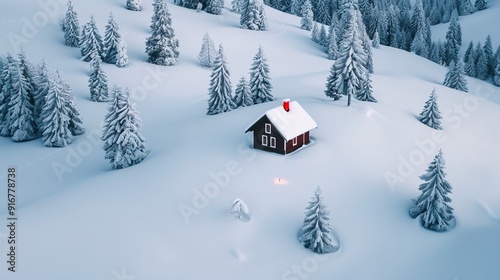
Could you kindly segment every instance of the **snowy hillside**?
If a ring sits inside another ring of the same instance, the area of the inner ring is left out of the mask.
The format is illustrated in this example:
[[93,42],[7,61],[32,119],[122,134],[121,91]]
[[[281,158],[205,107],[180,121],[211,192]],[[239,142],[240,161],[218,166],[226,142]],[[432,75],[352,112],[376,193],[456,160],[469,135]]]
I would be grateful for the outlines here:
[[[176,36],[180,43],[180,56],[177,66],[165,67],[149,64],[144,50],[152,13],[151,0],[144,0],[144,11],[134,12],[125,9],[125,1],[75,0],[80,24],[88,22],[92,12],[102,34],[109,12],[113,13],[128,45],[130,64],[124,68],[103,64],[111,84],[129,87],[143,121],[142,133],[151,153],[141,164],[121,170],[111,170],[99,139],[107,104],[91,102],[88,90],[89,63],[81,61],[79,49],[66,47],[56,19],[66,10],[66,0],[44,1],[22,0],[0,2],[0,55],[18,51],[10,42],[11,34],[22,36],[29,61],[38,62],[45,58],[50,70],[59,69],[73,89],[87,131],[66,148],[45,148],[40,139],[19,144],[0,136],[0,251],[6,260],[8,251],[7,235],[6,169],[12,165],[18,168],[17,210],[18,222],[17,273],[8,272],[5,261],[0,265],[0,279],[94,279],[98,280],[155,279],[499,279],[500,241],[500,127],[495,123],[500,117],[500,87],[468,77],[469,94],[442,86],[446,68],[408,52],[383,46],[374,50],[373,90],[378,103],[354,101],[346,108],[346,100],[332,101],[324,95],[325,82],[332,64],[323,49],[311,41],[309,32],[299,28],[300,18],[266,7],[270,30],[261,32],[239,29],[239,15],[229,11],[229,0],[220,17],[168,4]],[[210,34],[216,45],[223,44],[234,89],[241,76],[247,76],[253,57],[261,44],[269,61],[275,101],[212,116],[206,116],[210,70],[200,66],[197,57],[205,31]],[[266,111],[280,105],[284,97],[299,102],[319,126],[310,132],[314,144],[294,154],[285,156],[252,150],[250,134],[243,131]],[[443,234],[426,230],[408,215],[411,200],[419,195],[419,177],[441,147],[446,161],[447,178],[453,187],[451,199],[458,225],[452,230]],[[321,186],[334,230],[340,241],[340,251],[327,255],[317,255],[304,248],[296,239],[304,217],[304,209],[317,186]],[[465,42],[484,39],[490,32],[495,50],[500,42],[500,34],[497,30],[500,0],[491,0],[489,9],[460,19]],[[416,119],[433,88],[437,93],[444,129],[440,134]],[[228,212],[235,198],[242,198],[249,207],[251,220],[247,223],[235,220]],[[39,18],[43,13],[49,22],[27,33],[27,23]],[[447,24],[433,27],[433,39],[444,38]],[[49,14],[39,3],[56,3]],[[189,217],[180,211],[187,207],[196,210]],[[486,20],[490,29],[477,31]]]

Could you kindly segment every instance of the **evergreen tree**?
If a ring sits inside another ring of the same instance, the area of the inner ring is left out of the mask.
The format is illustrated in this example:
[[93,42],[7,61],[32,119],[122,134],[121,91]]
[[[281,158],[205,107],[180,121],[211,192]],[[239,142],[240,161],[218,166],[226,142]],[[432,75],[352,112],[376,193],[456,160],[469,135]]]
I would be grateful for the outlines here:
[[105,159],[109,159],[112,169],[119,169],[126,168],[141,162],[147,157],[149,153],[145,147],[145,138],[141,135],[139,131],[141,127],[141,120],[136,110],[129,97],[129,91],[126,87],[124,91],[115,86],[113,89],[113,94],[114,98],[108,109],[108,113],[105,115],[102,137],[104,143],[103,148],[105,152]]
[[112,13],[110,13],[107,25],[105,27],[104,39],[103,48],[103,61],[112,64],[116,64],[119,42],[121,39],[121,35],[119,31],[119,28],[117,24],[114,20]]
[[108,80],[106,75],[101,65],[101,60],[97,52],[94,52],[90,64],[89,89],[90,91],[91,101],[104,102],[108,101]]
[[59,70],[56,70],[56,74],[55,78],[57,81],[61,81],[62,89],[63,94],[64,92],[64,98],[66,103],[65,106],[68,110],[69,122],[68,127],[72,134],[73,135],[77,135],[84,134],[85,130],[82,125],[82,120],[80,114],[79,108],[74,101],[74,96],[73,92],[71,88],[67,83],[62,80]]
[[368,36],[364,29],[364,26],[363,26],[359,28],[364,30],[359,30],[361,31],[361,33],[362,45],[365,52],[366,58],[365,65],[364,65],[366,69],[370,74],[374,72],[373,59],[372,47]]
[[379,31],[375,31],[375,32],[372,42],[372,47],[378,49],[380,48],[380,40],[378,32]]
[[499,45],[493,57],[493,63],[492,63],[494,67],[499,63],[500,63],[500,45]]
[[486,62],[487,66],[487,76],[488,76],[492,75],[495,67],[494,62],[494,57],[492,44],[490,35],[489,34],[486,38],[485,45],[484,43],[483,49]]
[[338,52],[338,47],[337,38],[335,30],[335,28],[330,28],[329,40],[329,44],[327,50],[328,59],[333,60],[334,60],[337,58]]
[[411,19],[411,29],[410,27],[412,38],[415,38],[416,35],[418,30],[425,30],[425,18],[426,20],[424,9],[423,10],[423,5],[421,0],[417,0],[414,7],[413,13]]
[[373,92],[371,82],[370,74],[368,72],[366,73],[366,77],[363,81],[362,79],[361,89],[356,93],[355,98],[360,101],[377,102],[377,101],[373,96]]
[[465,64],[466,63],[470,60],[472,60],[474,59],[472,55],[473,53],[473,43],[471,40],[464,54],[463,60]]
[[493,79],[493,81],[494,85],[495,85],[500,87],[500,63],[497,63],[494,74]]
[[321,194],[321,190],[318,186],[314,195],[306,208],[304,221],[300,233],[299,241],[304,247],[316,253],[323,254],[332,252],[338,245],[332,234],[333,229],[330,223],[329,214],[323,201],[323,198]]
[[67,5],[67,9],[63,23],[64,39],[65,45],[72,47],[79,47],[80,27],[78,19],[77,14],[74,10],[74,0],[68,0]]
[[361,91],[363,82],[366,79],[368,70],[365,67],[367,59],[360,32],[355,21],[354,12],[348,9],[348,13],[344,15],[346,24],[340,41],[340,45],[338,57],[331,69],[330,75],[327,79],[326,90],[325,92],[326,96],[334,98],[334,101],[338,99],[339,94],[347,96],[347,106],[350,106],[351,100],[351,96],[357,96],[358,92]]
[[416,34],[414,39],[412,42],[411,47],[411,51],[420,56],[426,58],[428,57],[428,47],[426,41],[425,34],[426,33],[421,30],[419,30]]
[[232,0],[231,3],[231,11],[235,12],[236,13],[240,14],[242,10],[241,5],[242,7],[242,0]]
[[259,46],[258,53],[253,57],[253,62],[250,69],[250,80],[249,84],[251,89],[253,102],[256,104],[262,103],[275,100],[271,92],[272,90],[271,80],[269,75],[270,71],[268,63],[261,46]]
[[[292,1],[291,12],[292,14],[298,16],[303,16],[303,13],[302,13],[304,5],[306,0],[294,0]],[[312,10],[312,5],[311,8]]]
[[50,80],[48,71],[47,66],[45,61],[43,61],[38,68],[37,75],[36,73],[35,79],[37,86],[34,96],[34,112],[37,129],[38,133],[42,131],[42,119],[41,115],[42,109],[45,103],[45,98],[49,92],[49,88]]
[[207,115],[213,115],[221,113],[230,111],[236,107],[236,106],[231,95],[232,89],[230,78],[230,74],[226,62],[222,45],[220,45],[214,64],[213,73],[212,71],[209,92],[209,97],[208,104]]
[[328,36],[326,32],[325,26],[322,23],[319,31],[319,35],[318,39],[319,39],[318,43],[319,45],[324,47],[328,47],[329,43]]
[[118,41],[117,49],[116,60],[115,65],[118,67],[124,67],[129,63],[127,51],[127,46],[122,36]]
[[141,11],[142,9],[142,0],[127,0],[126,5],[127,9],[133,11]]
[[476,58],[475,67],[476,65],[475,71],[476,75],[475,77],[482,80],[486,80],[488,77],[488,62],[486,57],[482,48],[481,47],[478,51],[476,48]]
[[450,65],[451,61],[457,62],[458,60],[458,52],[460,47],[459,36],[459,25],[457,19],[453,16],[449,25],[448,30],[446,34],[445,50],[446,54],[445,59],[445,65]]
[[178,47],[179,49],[179,41],[175,37],[173,28],[171,27],[171,23],[170,13],[169,13],[166,0],[155,0],[154,5],[154,13],[152,17],[152,22],[150,26],[151,30],[151,35],[147,38],[146,45],[146,52],[148,55],[148,62],[158,65],[167,66],[176,65],[179,54]]
[[240,18],[240,24],[242,28],[247,29],[260,31],[259,30],[267,30],[267,18],[263,6],[262,2],[259,0],[242,0],[242,10]]
[[36,119],[34,113],[34,99],[33,92],[34,90],[23,73],[25,71],[24,66],[19,62],[16,68],[13,70],[11,78],[12,78],[12,89],[9,104],[10,124],[9,129],[12,134],[11,139],[16,142],[27,141],[37,138],[36,127]]
[[439,64],[441,62],[440,51],[439,53],[440,46],[437,44],[439,43],[440,45],[440,42],[432,42],[430,49],[429,56],[428,58],[432,61]]
[[462,0],[461,3],[460,9],[459,10],[459,14],[462,16],[469,15],[473,13],[474,11],[474,6],[473,6],[471,1],[469,0]]
[[8,137],[12,137],[12,132],[10,128],[11,120],[11,113],[10,113],[12,109],[9,105],[14,91],[13,86],[13,75],[15,75],[18,63],[16,59],[10,54],[8,54],[2,68],[1,78],[2,84],[2,88],[0,100],[0,135]]
[[214,66],[215,56],[217,52],[214,46],[214,44],[209,34],[205,33],[202,44],[200,52],[198,56],[198,59],[201,64],[202,65],[206,67],[212,67]]
[[242,76],[237,85],[235,90],[234,103],[235,103],[237,107],[245,107],[253,105],[254,103],[253,104],[252,94],[248,83],[244,76]]
[[88,62],[92,59],[91,55],[96,50],[102,58],[103,54],[103,42],[96,25],[95,19],[92,15],[90,22],[85,25],[82,32],[80,39],[80,44],[82,60]]
[[216,15],[221,15],[222,11],[223,6],[224,8],[224,4],[223,0],[209,0],[208,3],[208,4],[205,10],[208,13]]
[[477,11],[479,11],[483,10],[487,8],[487,0],[475,0],[475,5],[474,5]]
[[450,64],[450,66],[445,78],[443,85],[458,90],[466,92],[468,91],[467,82],[465,78],[465,73],[463,63],[460,59],[456,64],[453,60]]
[[58,76],[49,78],[49,83],[47,95],[45,97],[44,104],[41,113],[41,124],[40,129],[42,136],[43,145],[50,147],[63,147],[73,142],[73,135],[69,128],[69,120],[70,118],[68,108],[65,106],[67,99]]
[[301,28],[309,31],[312,30],[314,22],[313,18],[314,18],[313,12],[312,10],[312,6],[309,0],[306,0],[303,5],[301,11],[300,16],[301,14]]
[[440,120],[442,119],[437,102],[437,96],[435,90],[433,90],[430,95],[428,100],[425,103],[424,109],[423,109],[418,118],[422,123],[430,127],[435,129],[440,130],[442,129]]
[[315,21],[311,32],[311,40],[316,43],[318,43],[320,42],[319,31],[320,33],[318,25]]
[[409,213],[412,218],[416,218],[420,216],[420,222],[422,226],[428,229],[440,232],[452,229],[454,219],[453,212],[453,208],[448,205],[452,200],[447,195],[451,193],[452,188],[448,181],[445,178],[446,174],[444,170],[445,168],[445,163],[441,149],[429,165],[425,173],[419,177],[426,182],[420,184],[419,189],[422,193],[419,197],[413,200],[414,205],[409,211]]

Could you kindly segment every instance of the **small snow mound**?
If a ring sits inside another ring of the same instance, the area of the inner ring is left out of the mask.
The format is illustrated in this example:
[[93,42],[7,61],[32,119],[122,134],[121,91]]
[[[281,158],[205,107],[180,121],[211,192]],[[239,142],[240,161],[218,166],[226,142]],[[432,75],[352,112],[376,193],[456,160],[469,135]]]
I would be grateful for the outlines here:
[[240,261],[245,261],[247,258],[247,256],[240,250],[236,248],[235,247],[232,251],[233,254],[236,259]]
[[233,203],[229,211],[229,213],[235,217],[237,219],[241,221],[246,222],[250,221],[249,209],[245,202],[241,199],[240,198],[236,198]]

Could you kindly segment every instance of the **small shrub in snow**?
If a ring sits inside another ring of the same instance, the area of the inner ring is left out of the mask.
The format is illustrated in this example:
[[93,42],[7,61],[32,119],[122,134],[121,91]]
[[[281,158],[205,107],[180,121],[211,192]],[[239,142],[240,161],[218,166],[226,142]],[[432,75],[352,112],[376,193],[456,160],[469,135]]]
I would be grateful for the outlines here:
[[242,199],[237,198],[233,203],[229,211],[229,213],[237,219],[241,221],[245,221],[245,222],[250,220],[249,212],[249,208],[248,207]]

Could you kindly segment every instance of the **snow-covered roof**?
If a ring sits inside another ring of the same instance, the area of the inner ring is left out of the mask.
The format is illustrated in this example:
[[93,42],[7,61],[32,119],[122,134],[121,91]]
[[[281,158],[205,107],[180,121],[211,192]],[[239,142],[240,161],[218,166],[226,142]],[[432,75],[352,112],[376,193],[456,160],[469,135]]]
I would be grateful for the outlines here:
[[[286,112],[282,105],[269,110],[265,114],[272,123],[278,130],[283,137],[288,141],[300,135],[317,127],[316,122],[312,118],[302,107],[297,101],[292,101],[289,105],[290,110]],[[255,122],[247,129],[247,131],[251,130]]]

